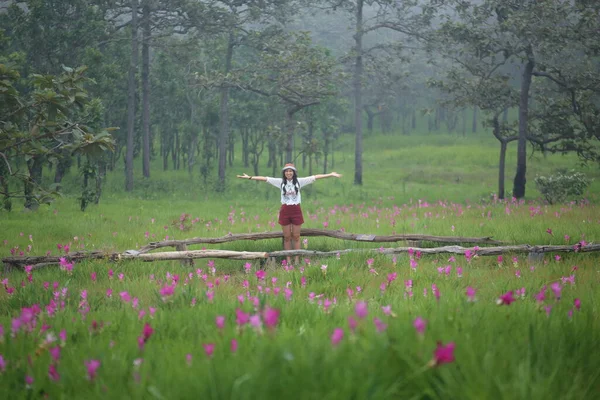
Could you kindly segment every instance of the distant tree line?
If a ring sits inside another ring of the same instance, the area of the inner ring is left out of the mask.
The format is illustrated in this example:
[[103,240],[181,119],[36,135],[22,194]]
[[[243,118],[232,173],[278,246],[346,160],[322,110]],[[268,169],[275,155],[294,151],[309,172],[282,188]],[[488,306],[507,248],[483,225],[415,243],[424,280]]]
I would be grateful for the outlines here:
[[[218,191],[227,190],[226,169],[232,165],[237,141],[241,146],[241,160],[257,174],[264,159],[274,175],[282,163],[300,158],[311,174],[314,168],[332,168],[336,137],[346,130],[355,133],[355,184],[362,184],[363,127],[372,132],[377,120],[383,133],[416,131],[418,119],[426,118],[429,130],[459,131],[476,130],[478,111],[500,143],[499,194],[504,197],[504,159],[508,142],[518,141],[518,166],[513,185],[513,196],[524,197],[527,147],[552,152],[575,152],[585,161],[597,161],[600,133],[598,55],[600,39],[600,5],[593,1],[482,0],[478,1],[295,0],[69,0],[58,2],[30,1],[0,1],[0,191],[5,209],[11,209],[13,200],[22,197],[26,208],[32,208],[56,194],[67,171],[76,163],[81,173],[81,209],[101,199],[103,176],[123,162],[125,191],[134,190],[134,159],[140,157],[143,179],[151,179],[151,163],[159,163],[163,169],[187,170]],[[44,185],[41,179],[44,167],[53,170],[53,185]],[[509,109],[519,110],[516,122],[506,116]]]

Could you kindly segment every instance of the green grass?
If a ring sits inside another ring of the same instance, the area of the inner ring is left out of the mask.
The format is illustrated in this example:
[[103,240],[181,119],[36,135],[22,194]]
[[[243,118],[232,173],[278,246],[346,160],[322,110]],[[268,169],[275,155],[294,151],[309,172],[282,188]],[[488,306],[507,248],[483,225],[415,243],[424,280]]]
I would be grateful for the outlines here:
[[[0,352],[7,368],[0,372],[0,387],[5,398],[85,398],[146,399],[154,398],[269,399],[274,398],[329,399],[593,399],[600,390],[600,363],[596,350],[600,337],[598,256],[593,253],[546,254],[543,260],[528,262],[526,255],[507,254],[499,266],[496,257],[478,257],[469,262],[461,255],[450,261],[450,254],[423,256],[413,271],[406,253],[393,258],[375,253],[354,253],[335,258],[314,258],[290,271],[267,265],[265,282],[259,283],[254,275],[261,263],[253,261],[251,274],[244,274],[244,261],[215,259],[216,275],[210,273],[207,260],[197,260],[194,268],[182,267],[179,262],[89,261],[76,264],[71,275],[53,266],[33,271],[31,284],[22,270],[2,274],[15,293],[0,292]],[[536,201],[533,177],[559,167],[577,167],[575,158],[556,156],[529,160],[526,202],[492,202],[489,195],[495,191],[497,149],[492,139],[429,135],[425,136],[371,136],[365,140],[364,186],[354,187],[351,138],[343,137],[335,167],[345,178],[322,180],[307,188],[304,197],[305,227],[336,229],[371,234],[414,233],[453,236],[490,236],[510,244],[574,244],[581,240],[597,243],[600,232],[598,170],[585,170],[595,180],[583,202],[549,206]],[[38,255],[59,253],[57,245],[70,243],[71,251],[100,249],[109,252],[137,248],[149,242],[169,238],[213,237],[236,233],[276,230],[277,191],[265,184],[232,179],[245,169],[238,163],[228,170],[228,190],[218,195],[185,172],[152,170],[152,181],[138,184],[134,193],[122,193],[123,171],[109,175],[101,203],[81,213],[75,199],[76,177],[69,177],[67,196],[34,212],[0,213],[0,253],[4,258],[12,251]],[[236,308],[255,315],[267,306],[281,311],[276,328],[236,327]],[[325,251],[352,248],[379,248],[381,244],[310,237],[307,248]],[[209,247],[253,252],[281,250],[281,239],[225,243]],[[32,332],[11,333],[11,321],[35,303],[42,308]],[[430,365],[437,343],[455,342],[455,362],[434,367]],[[68,334],[57,363],[52,360],[46,344],[48,332],[58,336],[63,329]],[[347,321],[359,301],[367,301],[369,314],[352,334]],[[53,282],[67,290],[63,307],[49,317],[46,307],[54,296]],[[168,283],[167,273],[180,276],[174,295],[163,301],[158,291]],[[510,305],[496,305],[501,294],[523,288],[527,294]],[[101,361],[95,381],[87,380],[84,362],[93,358]],[[145,322],[155,330],[141,351],[137,344]],[[412,321],[419,316],[428,321],[424,336],[416,334]],[[345,337],[334,347],[330,339],[335,328],[343,328]],[[122,291],[138,299],[138,309],[120,299]],[[49,365],[55,364],[61,380],[53,382],[47,374]],[[82,316],[81,291],[87,291],[88,315]],[[559,301],[549,287],[558,281],[563,291]],[[466,287],[476,288],[476,302],[467,302]],[[513,178],[515,161],[510,153],[506,177]],[[215,343],[213,358],[205,356],[203,344]],[[546,300],[539,304],[534,297],[546,285]],[[215,325],[216,315],[227,318],[222,332]],[[376,331],[374,317],[386,324],[384,332]],[[181,214],[189,214],[182,231],[178,224]],[[27,390],[24,377],[33,376],[33,387]],[[288,301],[283,294],[288,281],[292,296]],[[230,352],[231,339],[238,340],[238,351]],[[395,272],[397,277],[382,292],[381,288]],[[440,290],[439,302],[432,294],[433,283]],[[574,286],[560,279],[575,274]],[[390,305],[394,314],[386,315],[380,307]],[[448,277],[437,268],[453,266]],[[412,297],[404,284],[413,279]],[[206,291],[214,291],[214,301],[208,301]],[[575,299],[581,300],[581,310],[574,309]],[[149,317],[149,307],[157,308],[154,317]],[[459,265],[464,270],[460,278],[455,271]],[[333,302],[326,311],[322,301]],[[374,272],[367,266],[372,257]]]

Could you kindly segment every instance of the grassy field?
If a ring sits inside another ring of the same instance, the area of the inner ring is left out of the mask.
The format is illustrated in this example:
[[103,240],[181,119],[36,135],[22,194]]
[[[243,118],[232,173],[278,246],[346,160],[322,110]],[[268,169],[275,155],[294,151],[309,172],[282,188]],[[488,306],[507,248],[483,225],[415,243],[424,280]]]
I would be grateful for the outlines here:
[[[35,212],[0,213],[0,255],[65,255],[65,266],[3,273],[0,297],[0,387],[5,398],[226,399],[595,399],[600,391],[600,362],[597,351],[600,340],[600,268],[595,253],[549,253],[539,260],[528,260],[526,253],[489,256],[399,254],[395,258],[376,251],[382,244],[350,242],[327,238],[308,238],[306,248],[326,251],[364,247],[368,251],[329,258],[305,259],[293,267],[232,260],[196,260],[194,267],[182,267],[179,262],[91,261],[68,265],[68,253],[80,250],[121,251],[135,249],[151,241],[277,230],[278,191],[266,184],[233,179],[245,170],[238,161],[228,172],[228,189],[217,195],[186,171],[152,171],[152,181],[139,181],[133,193],[122,193],[123,171],[108,176],[102,203],[80,212],[76,199],[77,175],[68,176],[66,197]],[[319,181],[303,192],[306,226],[372,234],[415,233],[450,236],[491,236],[508,244],[570,245],[594,243],[600,238],[599,169],[579,167],[573,157],[554,156],[529,158],[527,196],[524,201],[492,201],[497,182],[497,145],[490,137],[420,136],[376,136],[365,138],[364,186],[354,187],[351,137],[341,138],[334,168],[344,178]],[[539,201],[533,178],[558,168],[576,168],[596,179],[582,201],[550,206]],[[281,250],[281,240],[231,242],[209,247],[252,252]],[[514,174],[515,147],[507,160],[507,189]]]

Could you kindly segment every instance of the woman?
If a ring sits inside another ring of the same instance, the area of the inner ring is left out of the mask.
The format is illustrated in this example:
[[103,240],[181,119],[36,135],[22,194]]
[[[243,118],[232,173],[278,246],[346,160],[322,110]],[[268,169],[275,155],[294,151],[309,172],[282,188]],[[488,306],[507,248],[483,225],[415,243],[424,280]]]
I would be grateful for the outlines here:
[[[289,250],[293,249],[300,250],[300,234],[301,226],[304,222],[301,206],[301,188],[312,183],[318,179],[333,177],[340,178],[341,174],[334,172],[327,174],[319,174],[302,178],[298,178],[295,166],[291,163],[287,163],[282,169],[282,178],[265,177],[261,176],[237,175],[238,178],[260,181],[265,181],[280,189],[281,193],[281,201],[282,205],[280,209],[278,221],[282,228],[284,240],[284,249]],[[294,259],[297,265],[299,262],[299,255]],[[288,264],[291,264],[291,258],[287,257]]]

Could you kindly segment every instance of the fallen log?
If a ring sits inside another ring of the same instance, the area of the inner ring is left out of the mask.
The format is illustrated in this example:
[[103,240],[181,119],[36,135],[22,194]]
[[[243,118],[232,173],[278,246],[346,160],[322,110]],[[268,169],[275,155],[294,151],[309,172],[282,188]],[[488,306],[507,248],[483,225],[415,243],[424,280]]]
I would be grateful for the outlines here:
[[[491,237],[471,237],[441,236],[418,234],[373,235],[349,233],[338,230],[328,230],[320,229],[302,228],[301,233],[301,237],[316,237],[321,236],[353,241],[364,241],[381,243],[385,243],[403,241],[429,241],[439,243],[463,243],[486,244],[504,244],[502,242],[491,239]],[[244,240],[258,240],[282,238],[284,234],[280,231],[270,231],[266,232],[237,234],[230,234],[225,236],[212,238],[194,238],[179,240],[168,240],[156,242],[152,242],[144,246],[139,249],[140,253],[146,253],[153,250],[164,247],[171,247],[184,246],[196,244],[216,244]]]
[[[79,261],[85,259],[104,259],[110,261],[129,260],[156,261],[179,260],[188,260],[204,258],[219,258],[241,260],[264,259],[291,256],[331,257],[354,252],[361,252],[383,254],[400,254],[412,251],[424,254],[439,254],[443,253],[458,254],[465,254],[468,250],[478,256],[488,256],[512,253],[529,253],[529,255],[537,255],[552,252],[556,253],[563,252],[578,252],[583,253],[600,251],[600,244],[588,244],[584,246],[576,245],[517,245],[479,248],[475,251],[473,247],[448,246],[433,248],[422,248],[406,247],[371,249],[349,249],[329,251],[303,250],[289,250],[269,252],[254,252],[219,250],[199,250],[177,251],[154,253],[143,253],[133,250],[129,250],[123,253],[113,253],[109,254],[98,252],[84,253],[67,254],[63,256],[70,261]],[[59,263],[61,257],[55,256],[29,256],[25,257],[7,257],[2,259],[6,269],[31,265],[35,268]]]

